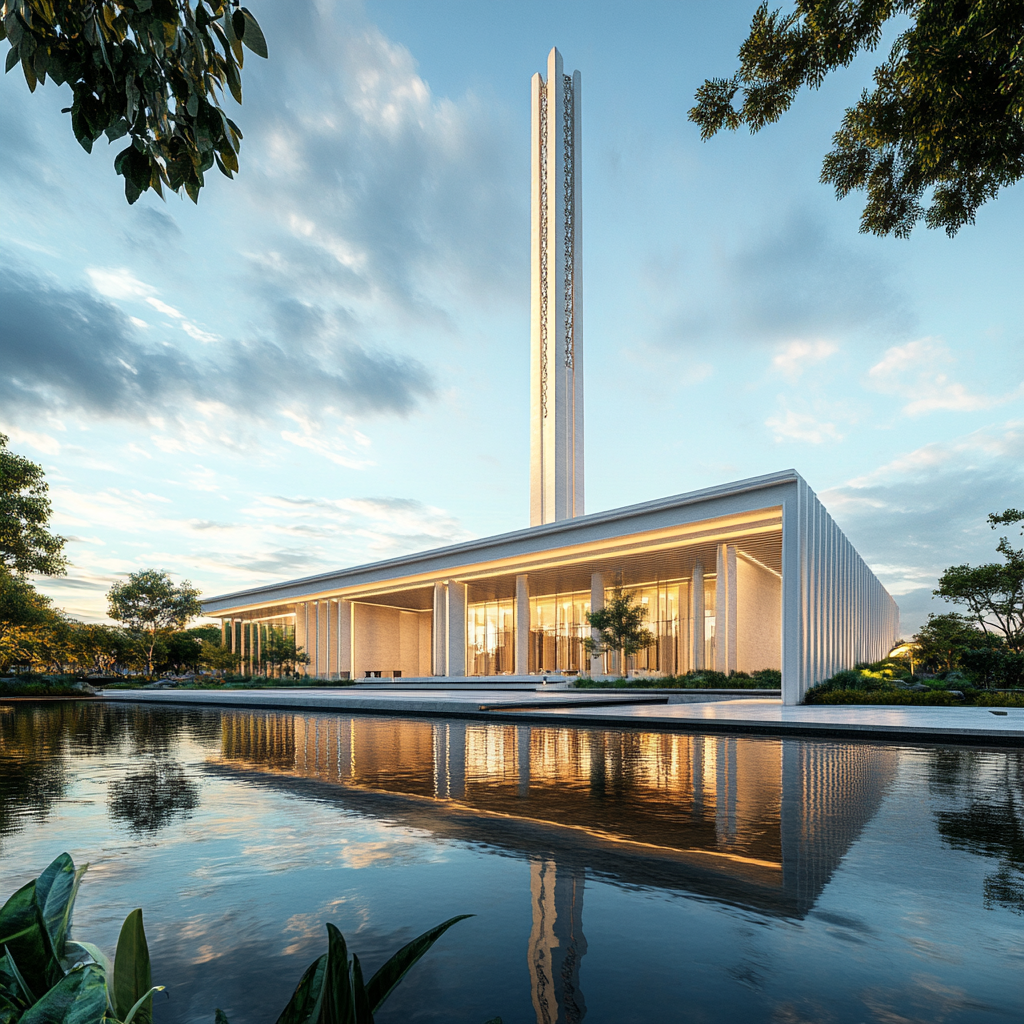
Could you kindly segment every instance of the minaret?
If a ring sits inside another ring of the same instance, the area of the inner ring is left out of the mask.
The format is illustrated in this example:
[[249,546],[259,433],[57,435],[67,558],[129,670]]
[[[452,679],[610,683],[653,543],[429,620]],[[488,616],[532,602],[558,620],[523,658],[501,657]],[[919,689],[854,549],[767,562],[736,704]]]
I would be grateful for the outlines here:
[[531,412],[531,526],[578,516],[584,513],[582,320],[581,316],[582,264],[580,133],[580,72],[564,75],[561,55],[554,47],[549,54],[546,81],[538,72],[532,79],[532,245]]

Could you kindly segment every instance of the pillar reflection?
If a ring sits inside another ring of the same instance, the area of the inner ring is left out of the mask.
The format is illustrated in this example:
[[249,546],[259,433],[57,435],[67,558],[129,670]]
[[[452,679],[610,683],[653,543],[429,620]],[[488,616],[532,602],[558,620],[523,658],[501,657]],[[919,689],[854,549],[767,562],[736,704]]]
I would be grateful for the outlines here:
[[580,984],[581,961],[587,950],[582,921],[585,874],[583,870],[560,866],[553,860],[531,860],[532,925],[528,953],[532,998],[538,1024],[575,1024],[585,1018],[586,1008]]
[[[759,737],[623,731],[457,720],[392,719],[264,712],[224,712],[219,770],[254,769],[286,786],[292,777],[330,785],[333,800],[374,810],[387,795],[387,812],[443,837],[484,842],[575,879],[581,902],[583,872],[588,868],[628,884],[678,888],[778,915],[801,917],[811,909],[847,851],[878,808],[894,776],[899,755],[897,748]],[[562,892],[554,882],[542,892]]]

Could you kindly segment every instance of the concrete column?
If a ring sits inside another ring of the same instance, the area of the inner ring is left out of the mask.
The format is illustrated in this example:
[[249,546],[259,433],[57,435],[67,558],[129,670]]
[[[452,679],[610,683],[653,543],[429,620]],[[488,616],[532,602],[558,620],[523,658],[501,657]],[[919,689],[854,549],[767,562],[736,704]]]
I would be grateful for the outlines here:
[[256,637],[256,661],[259,666],[262,661],[262,627],[260,623],[256,623],[257,636]]
[[[296,648],[302,650],[305,654],[310,655],[308,642],[309,630],[309,611],[307,601],[297,604],[296,611]],[[295,666],[298,673],[304,675],[309,675],[309,665]]]
[[515,674],[520,675],[525,675],[529,673],[529,658],[531,615],[527,575],[517,575],[516,580],[516,620]]
[[[324,604],[324,636],[325,658],[325,673],[327,678],[336,678],[336,632],[334,625],[336,618],[333,614],[335,602],[329,599]],[[335,643],[332,643],[332,633],[335,633]]]
[[222,618],[220,623],[221,625],[221,647],[227,647],[227,626],[228,620]]
[[690,623],[689,593],[687,586],[684,582],[678,586],[676,603],[677,617],[676,667],[675,672],[682,675],[690,669],[690,636],[691,632]]
[[702,563],[697,561],[693,570],[691,588],[691,622],[692,652],[691,663],[693,670],[700,670],[705,668],[705,646],[706,642],[705,629],[704,570]]
[[227,620],[230,627],[230,649],[233,654],[237,653],[236,634],[236,625],[234,617]]
[[444,582],[439,581],[434,584],[432,633],[432,648],[433,658],[432,675],[442,677],[448,675],[447,652],[447,588]]
[[[603,610],[605,605],[605,587],[603,573],[596,572],[591,574],[591,597],[590,606],[592,612]],[[596,677],[604,674],[604,655],[595,655],[590,658],[590,671],[591,677]],[[599,631],[591,628],[591,635],[596,641],[599,637]]]
[[447,583],[447,664],[449,676],[466,676],[466,639],[467,585],[453,580]]
[[716,670],[725,673],[736,670],[737,665],[736,578],[736,553],[735,546],[726,544],[718,544],[716,555],[716,606],[715,615],[716,621],[715,666]]
[[344,678],[347,672],[349,678],[354,678],[354,640],[353,619],[354,611],[352,602],[342,599],[338,603],[338,666],[339,678]]

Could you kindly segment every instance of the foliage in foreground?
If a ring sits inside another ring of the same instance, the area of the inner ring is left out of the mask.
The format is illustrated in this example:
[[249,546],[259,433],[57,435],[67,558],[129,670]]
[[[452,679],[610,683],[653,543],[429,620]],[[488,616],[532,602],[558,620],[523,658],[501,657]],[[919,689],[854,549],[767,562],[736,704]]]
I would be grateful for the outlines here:
[[849,66],[861,51],[874,51],[892,19],[910,24],[895,39],[888,58],[875,69],[873,88],[864,91],[856,105],[848,108],[823,165],[821,181],[834,185],[838,199],[859,188],[867,192],[860,231],[906,238],[919,220],[952,236],[965,224],[973,224],[978,207],[1024,176],[1024,63],[1021,59],[1024,7],[1021,3],[950,3],[944,0],[866,0],[798,0],[789,14],[760,4],[739,53],[740,69],[730,78],[708,79],[699,89],[689,118],[698,124],[705,141],[723,128],[734,130],[745,123],[753,133],[786,113],[801,87],[819,88],[830,73]]
[[696,670],[684,674],[656,677],[638,677],[596,680],[589,677],[580,677],[575,682],[575,688],[691,689],[697,688],[750,689],[777,689],[781,687],[781,672],[776,669],[763,669],[750,674],[736,671],[727,674],[710,670]]
[[[0,910],[0,1016],[4,1024],[152,1024],[152,994],[164,987],[151,985],[150,959],[140,908],[128,915],[121,930],[113,966],[95,945],[71,941],[73,904],[88,864],[76,870],[70,856],[64,852],[35,880],[20,888]],[[459,915],[434,927],[401,948],[365,983],[358,955],[349,956],[344,938],[334,924],[327,924],[329,950],[307,967],[277,1024],[373,1024],[373,1016],[417,962],[450,927],[472,915]],[[227,1024],[227,1016],[218,1008],[214,1024]]]
[[225,87],[240,105],[243,45],[264,59],[268,56],[265,38],[253,15],[244,6],[217,0],[107,0],[0,0],[0,38],[9,42],[5,71],[20,65],[30,91],[47,79],[72,87],[73,103],[67,110],[75,136],[87,153],[104,133],[111,142],[129,136],[129,145],[114,158],[115,173],[124,176],[126,199],[132,204],[150,187],[162,196],[164,185],[175,192],[182,189],[197,203],[205,172],[215,164],[229,178],[238,171],[238,155],[242,133],[219,106]]

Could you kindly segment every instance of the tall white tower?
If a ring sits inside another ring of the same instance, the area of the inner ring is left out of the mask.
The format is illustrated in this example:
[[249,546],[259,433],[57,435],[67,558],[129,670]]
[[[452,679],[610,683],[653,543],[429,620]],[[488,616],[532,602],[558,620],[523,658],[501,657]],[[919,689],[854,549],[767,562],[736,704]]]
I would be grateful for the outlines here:
[[584,514],[583,424],[581,167],[580,162],[580,72],[564,75],[562,56],[553,48],[549,54],[546,81],[539,72],[532,77],[532,235],[531,424],[531,525],[539,525]]

